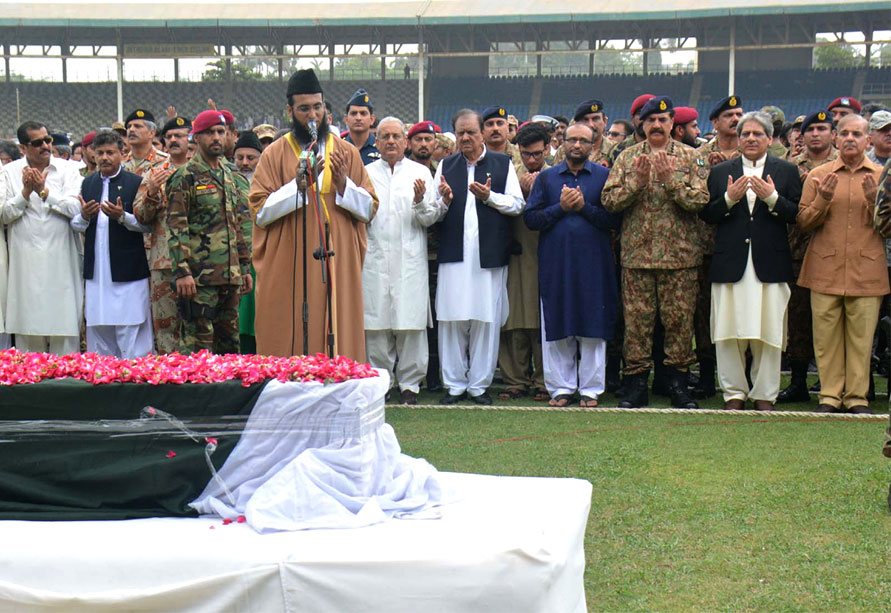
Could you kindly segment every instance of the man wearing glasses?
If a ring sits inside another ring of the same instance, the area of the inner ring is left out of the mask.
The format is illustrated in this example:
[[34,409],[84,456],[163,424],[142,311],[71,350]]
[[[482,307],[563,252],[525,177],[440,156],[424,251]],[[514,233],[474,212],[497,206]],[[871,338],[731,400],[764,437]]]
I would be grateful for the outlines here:
[[77,163],[52,157],[52,138],[43,124],[29,121],[18,127],[17,134],[24,157],[3,167],[0,173],[0,223],[8,226],[9,271],[6,331],[15,335],[15,346],[22,351],[47,352],[62,355],[78,351],[83,295],[78,240],[68,224],[80,211],[79,194],[82,180]]

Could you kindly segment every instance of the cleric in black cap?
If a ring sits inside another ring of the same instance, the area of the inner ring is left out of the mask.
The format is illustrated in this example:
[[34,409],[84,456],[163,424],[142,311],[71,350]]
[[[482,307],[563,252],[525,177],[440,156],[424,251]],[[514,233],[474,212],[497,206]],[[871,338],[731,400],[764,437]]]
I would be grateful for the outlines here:
[[344,139],[353,144],[358,148],[364,164],[368,164],[381,158],[375,144],[375,137],[371,130],[375,120],[374,111],[368,92],[361,88],[352,95],[345,108],[345,120],[349,133]]
[[[287,85],[287,109],[292,121],[292,130],[265,148],[255,171],[248,201],[256,224],[253,233],[253,261],[257,274],[255,328],[258,354],[289,356],[303,354],[302,267],[299,263],[307,252],[310,259],[307,278],[309,291],[308,353],[327,353],[326,314],[326,288],[319,263],[312,259],[312,252],[319,247],[318,226],[330,218],[331,249],[336,254],[331,261],[335,344],[335,353],[365,362],[364,315],[362,285],[362,265],[367,243],[366,226],[376,212],[377,202],[371,182],[355,146],[334,136],[329,129],[321,86],[313,70],[305,69],[294,73]],[[311,199],[307,207],[296,182],[301,155],[309,150],[316,151],[320,160],[317,184],[321,192],[322,218],[318,215],[316,203]],[[311,235],[308,245],[299,239],[304,213]]]
[[250,182],[259,160],[263,149],[259,139],[253,131],[248,130],[241,132],[235,144],[234,157],[234,162],[239,172]]
[[177,116],[168,121],[160,131],[160,135],[164,142],[166,150],[170,158],[170,166],[177,168],[185,164],[189,158],[189,135],[192,125],[191,121],[187,117]]

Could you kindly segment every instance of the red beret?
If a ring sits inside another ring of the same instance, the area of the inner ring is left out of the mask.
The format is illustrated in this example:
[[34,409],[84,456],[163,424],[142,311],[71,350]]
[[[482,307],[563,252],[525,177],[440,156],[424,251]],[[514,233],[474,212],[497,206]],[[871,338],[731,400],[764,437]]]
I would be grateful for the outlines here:
[[421,133],[428,133],[432,134],[441,133],[441,128],[433,122],[429,120],[425,120],[415,124],[409,130],[407,136],[410,140],[414,135]]
[[630,110],[630,115],[633,116],[639,112],[646,102],[647,102],[656,96],[652,94],[642,94],[633,100]]
[[96,131],[91,131],[84,135],[84,136],[80,144],[84,147],[90,147],[97,133]]
[[349,135],[349,130],[347,129],[342,131],[341,130],[340,136],[342,139]]
[[848,97],[844,96],[835,99],[830,103],[827,110],[831,110],[838,107],[849,108],[853,110],[857,113],[860,113],[862,109],[861,103],[853,97]]
[[682,106],[680,107],[675,107],[674,124],[677,125],[682,125],[698,119],[698,113],[695,108]]
[[230,126],[234,126],[236,121],[235,117],[229,110],[225,109],[220,109],[219,112],[225,119],[226,125]]
[[192,122],[192,128],[189,134],[194,135],[200,133],[212,127],[219,125],[227,125],[226,119],[222,111],[210,110],[205,110],[198,114]]

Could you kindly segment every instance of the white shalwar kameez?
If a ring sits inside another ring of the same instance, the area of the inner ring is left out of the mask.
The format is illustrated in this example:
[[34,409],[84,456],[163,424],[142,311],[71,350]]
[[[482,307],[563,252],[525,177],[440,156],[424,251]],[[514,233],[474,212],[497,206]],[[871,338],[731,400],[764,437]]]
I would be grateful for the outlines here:
[[[95,236],[93,278],[85,280],[86,292],[85,310],[87,351],[129,359],[151,354],[153,344],[149,278],[125,282],[114,282],[112,278],[109,239],[109,227],[110,219],[101,209],[97,214],[97,224]],[[121,223],[130,231],[145,233],[151,232],[151,227],[140,224],[132,213],[124,212]],[[79,213],[71,220],[71,227],[80,232],[85,232],[89,224]],[[108,201],[109,181],[116,175],[102,178],[103,184],[100,202]]]
[[22,170],[28,165],[26,157],[10,163],[0,170],[4,175],[5,191],[0,197],[0,224],[7,225],[9,265],[5,326],[7,333],[15,335],[16,347],[23,351],[51,352],[61,355],[78,351],[83,297],[80,238],[68,223],[80,210],[79,196],[82,179],[76,163],[51,157],[45,184],[49,192],[46,202],[36,193],[31,193],[28,201],[23,198]]
[[[787,283],[762,283],[756,275],[749,243],[748,260],[742,279],[735,283],[713,283],[711,291],[711,337],[716,346],[718,377],[726,401],[733,399],[743,400],[747,398],[774,402],[779,392],[781,355],[786,343],[786,322],[787,306],[791,292]],[[766,156],[754,162],[742,157],[744,176],[762,177]],[[753,383],[750,390],[746,376],[746,348],[751,351],[753,358],[751,373]],[[756,195],[750,187],[745,194],[750,215],[754,208]],[[775,192],[764,201],[772,211],[778,197]],[[728,208],[735,206],[725,192]]]
[[[10,337],[5,331],[5,320],[8,277],[8,255],[6,239],[6,234],[4,226],[0,223],[0,350],[7,349],[10,347]],[[0,171],[0,198],[5,198],[6,190],[6,180],[4,172]]]
[[573,395],[577,391],[582,396],[596,400],[605,392],[606,343],[605,339],[571,336],[554,341],[547,340],[544,316],[544,304],[541,305],[542,355],[545,387],[552,399],[562,395]]
[[[482,395],[491,384],[497,362],[500,330],[507,318],[509,308],[507,292],[507,266],[483,269],[480,265],[480,238],[475,196],[470,192],[469,185],[475,181],[475,163],[467,163],[468,180],[463,231],[463,261],[439,264],[436,298],[436,311],[439,324],[438,345],[442,371],[442,380],[450,395],[459,396],[466,392],[473,396]],[[509,164],[504,194],[491,192],[487,205],[506,215],[516,216],[522,213],[525,202],[515,169]],[[440,195],[436,196],[440,212],[439,219],[444,218],[448,210]],[[435,186],[441,185],[442,167],[441,163],[433,180]],[[480,160],[487,154],[484,147]]]
[[[435,203],[435,189],[429,169],[408,159],[399,160],[392,169],[386,160],[381,159],[365,166],[380,204],[368,228],[368,246],[363,267],[363,291],[366,350],[369,362],[374,366],[388,370],[393,386],[397,381],[401,391],[419,392],[421,382],[426,375],[429,355],[426,330],[430,322],[426,228],[437,221],[439,211]],[[422,179],[427,187],[422,202],[414,204],[414,184],[417,179]]]

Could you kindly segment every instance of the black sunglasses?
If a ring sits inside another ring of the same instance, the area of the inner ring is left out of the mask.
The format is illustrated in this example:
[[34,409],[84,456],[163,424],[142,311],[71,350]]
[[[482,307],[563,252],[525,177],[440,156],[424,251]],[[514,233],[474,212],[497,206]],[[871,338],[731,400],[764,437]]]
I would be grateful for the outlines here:
[[43,144],[52,144],[53,140],[52,136],[47,135],[45,137],[29,141],[28,145],[35,148],[39,147]]

